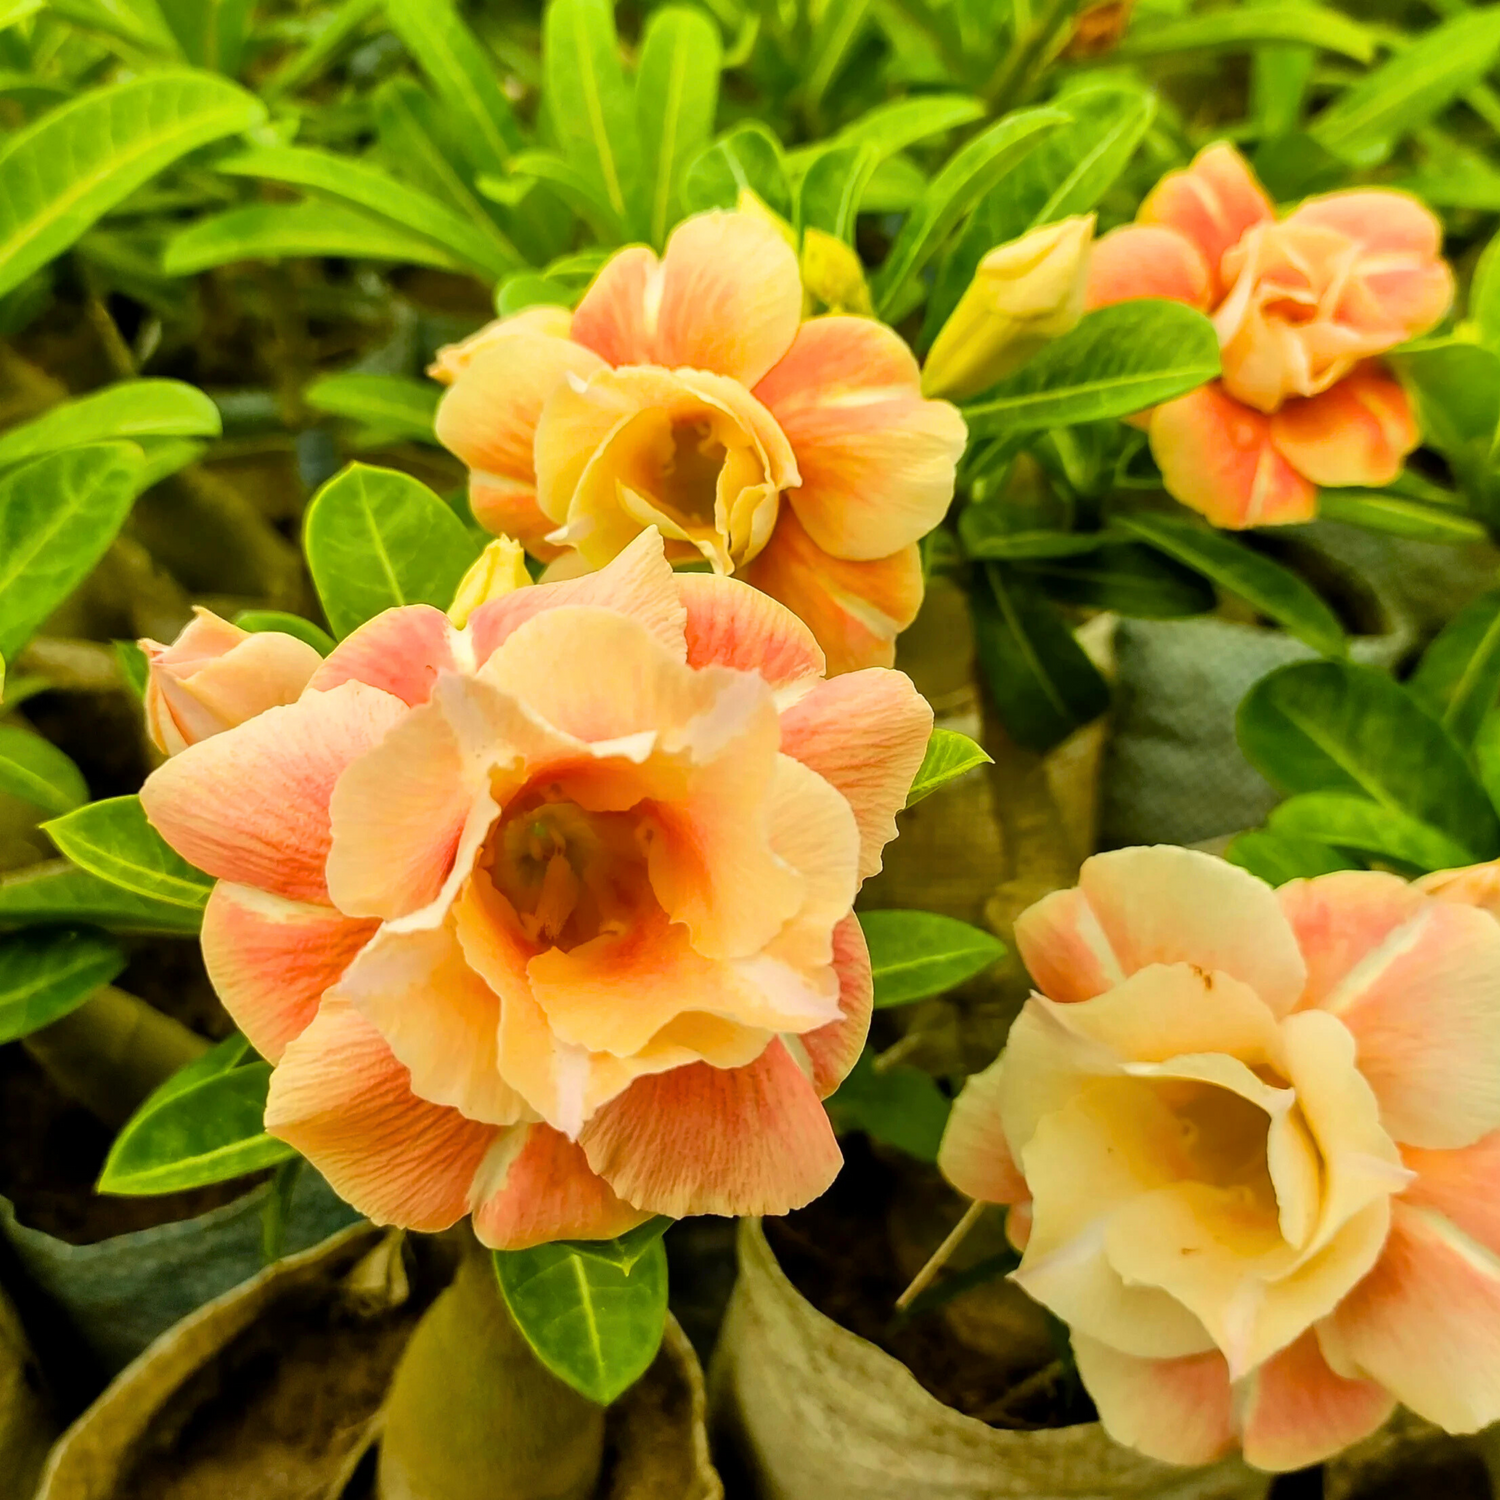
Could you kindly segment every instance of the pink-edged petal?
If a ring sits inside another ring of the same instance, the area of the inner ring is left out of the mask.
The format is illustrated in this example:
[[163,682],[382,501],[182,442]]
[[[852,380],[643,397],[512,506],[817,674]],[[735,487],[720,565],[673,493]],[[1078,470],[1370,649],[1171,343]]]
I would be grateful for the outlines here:
[[348,919],[331,907],[291,901],[252,887],[221,881],[216,884],[205,907],[201,937],[205,965],[214,989],[237,1026],[264,1057],[277,1062],[287,1044],[310,1024],[325,991],[336,982],[377,928],[374,922]]
[[1275,1014],[1288,1013],[1303,991],[1306,971],[1292,932],[1270,886],[1234,866],[1200,852],[1164,845],[1120,850],[1092,857],[1081,868],[1078,889],[1085,901],[1046,898],[1017,919],[1016,937],[1024,962],[1048,998],[1066,1001],[1087,999],[1148,965],[1186,963],[1202,971],[1221,971],[1248,985]]
[[883,847],[896,837],[895,814],[904,807],[912,782],[922,762],[932,727],[932,710],[904,674],[881,668],[871,668],[822,682],[781,714],[782,750],[822,776],[846,798],[853,810],[860,835],[860,880],[879,872]]
[[1187,169],[1168,174],[1147,197],[1137,216],[1138,223],[1168,227],[1183,235],[1200,250],[1211,276],[1210,296],[1216,301],[1223,289],[1218,275],[1222,258],[1254,224],[1274,219],[1274,208],[1243,157],[1233,146],[1220,141],[1202,150]]
[[620,252],[605,266],[574,311],[570,335],[612,365],[651,364],[672,368],[684,366],[729,376],[751,387],[769,370],[791,345],[801,314],[802,291],[796,256],[775,226],[761,216],[715,210],[688,218],[672,232],[660,263],[651,251],[637,246]]
[[833,931],[833,964],[838,978],[840,1018],[795,1038],[807,1056],[813,1084],[820,1098],[826,1098],[834,1092],[856,1062],[867,1037],[873,1005],[873,982],[868,948],[857,918],[851,913]]
[[1374,872],[1344,872],[1283,886],[1278,894],[1309,961],[1312,979],[1303,1002],[1335,1014],[1356,1038],[1360,1070],[1376,1092],[1387,1129],[1401,1144],[1444,1150],[1468,1145],[1500,1125],[1500,922],[1474,907],[1434,900]]
[[1370,1435],[1387,1420],[1395,1406],[1394,1398],[1376,1382],[1342,1377],[1328,1366],[1315,1332],[1311,1330],[1263,1364],[1245,1384],[1239,1416],[1244,1456],[1255,1467],[1275,1473],[1312,1466]]
[[206,873],[302,901],[327,902],[324,870],[331,840],[329,806],[336,781],[351,762],[377,744],[409,710],[396,696],[351,681],[327,692],[308,693],[294,704],[272,709],[236,728],[192,746],[152,773],[140,794],[149,821],[179,854]]
[[1164,486],[1176,500],[1205,516],[1214,525],[1228,529],[1300,523],[1312,519],[1316,511],[1316,487],[1281,455],[1273,441],[1271,419],[1229,396],[1217,381],[1154,409],[1148,428],[1152,453],[1162,471]]
[[361,682],[391,694],[412,706],[426,702],[439,672],[459,669],[453,650],[455,633],[443,612],[428,605],[410,605],[386,610],[357,628],[330,653],[308,683],[309,690],[326,692],[348,681]]
[[1360,368],[1318,396],[1289,400],[1271,418],[1271,438],[1276,449],[1303,477],[1322,487],[1381,487],[1393,481],[1402,468],[1406,457],[1418,444],[1420,435],[1410,404],[1400,384],[1376,368]]
[[474,1180],[472,1223],[476,1237],[490,1249],[520,1250],[562,1239],[612,1239],[643,1223],[651,1215],[622,1202],[602,1179],[593,1173],[581,1148],[545,1124],[520,1126],[498,1138]]
[[648,528],[599,572],[519,590],[479,607],[471,616],[467,627],[476,665],[482,667],[492,653],[520,626],[543,611],[567,605],[597,606],[612,609],[641,623],[662,645],[683,654],[686,613],[659,533]]
[[745,580],[780,602],[808,625],[825,654],[830,675],[876,666],[889,666],[894,662],[896,636],[914,620],[924,593],[919,549],[915,544],[886,558],[861,563],[836,559],[816,545],[791,510],[784,506],[771,541],[744,573]]
[[919,368],[910,350],[894,331],[873,319],[834,315],[803,323],[788,353],[755,389],[756,397],[770,409],[794,450],[802,484],[786,497],[813,541],[831,555],[850,560],[878,560],[919,539],[941,521],[953,496],[956,465],[966,441],[966,423],[950,403],[922,398]]
[[773,1040],[758,1060],[744,1067],[724,1071],[696,1063],[637,1081],[593,1116],[580,1138],[590,1164],[623,1199],[643,1209],[676,1217],[698,1214],[739,1215],[784,1214],[811,1201],[829,1187],[842,1164],[841,1154],[815,1089],[780,1040]]
[[448,1228],[468,1211],[471,1184],[497,1133],[497,1127],[466,1119],[459,1111],[418,1099],[411,1091],[409,1077],[377,1030],[347,1004],[330,1000],[301,1034],[288,1045],[272,1077],[266,1112],[266,1129],[304,1154],[346,1201],[375,1222],[431,1233]]
[[565,554],[565,549],[546,540],[557,524],[541,510],[537,497],[535,483],[481,472],[471,472],[469,488],[470,507],[478,524],[495,535],[509,537],[521,543],[527,552],[544,562],[551,562]]
[[1392,1227],[1381,1262],[1345,1300],[1331,1320],[1331,1354],[1341,1366],[1346,1360],[1384,1387],[1407,1408],[1451,1433],[1473,1432],[1500,1419],[1500,1260],[1464,1235],[1443,1215],[1397,1201],[1393,1206]]
[[1096,1340],[1074,1332],[1072,1344],[1080,1376],[1095,1404],[1105,1431],[1117,1443],[1164,1462],[1183,1465],[1204,1465],[1233,1451],[1236,1439],[1232,1392],[1226,1360],[1218,1351],[1172,1359],[1153,1360],[1124,1354]]
[[1413,1206],[1430,1208],[1446,1216],[1459,1230],[1500,1258],[1500,1130],[1487,1134],[1469,1146],[1453,1150],[1434,1151],[1408,1147],[1402,1154],[1403,1164],[1417,1176],[1403,1194],[1403,1201]]
[[491,321],[474,334],[456,344],[441,346],[426,373],[442,385],[452,385],[475,360],[501,341],[519,334],[566,339],[569,335],[572,314],[568,308],[553,304],[536,304],[510,316]]
[[794,613],[764,593],[739,580],[704,574],[681,574],[675,580],[686,615],[687,664],[695,668],[716,665],[760,673],[776,689],[824,676],[826,660],[809,628]]
[[1205,312],[1209,307],[1212,276],[1202,253],[1192,241],[1171,228],[1143,224],[1121,226],[1094,242],[1084,303],[1089,310],[1123,301],[1150,298],[1181,302]]
[[1001,1058],[979,1073],[970,1075],[952,1106],[936,1161],[944,1177],[960,1192],[979,1201],[1000,1204],[1027,1203],[1031,1195],[1024,1176],[1014,1159],[1002,1127],[1000,1101],[1003,1090]]

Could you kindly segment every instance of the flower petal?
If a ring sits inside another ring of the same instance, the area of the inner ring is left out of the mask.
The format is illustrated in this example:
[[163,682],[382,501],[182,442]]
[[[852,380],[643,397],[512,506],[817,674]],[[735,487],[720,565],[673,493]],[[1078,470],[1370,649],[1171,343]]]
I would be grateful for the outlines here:
[[708,1213],[728,1216],[782,1214],[803,1206],[828,1189],[843,1161],[827,1117],[812,1085],[780,1040],[773,1040],[759,1059],[745,1067],[720,1071],[700,1062],[635,1081],[626,1092],[600,1109],[579,1138],[591,1165],[622,1198],[640,1208],[677,1217]]
[[966,442],[966,425],[953,405],[921,397],[919,367],[907,346],[893,330],[872,319],[835,315],[803,322],[788,353],[755,389],[756,396],[770,410],[793,447],[802,484],[786,497],[814,543],[836,557],[852,560],[880,559],[919,539],[940,522],[952,498],[957,463]]
[[293,704],[269,710],[237,728],[191,746],[151,774],[140,793],[148,819],[179,854],[209,874],[302,901],[327,902],[324,868],[331,841],[329,806],[335,783],[350,762],[374,746],[409,710],[396,696],[350,681],[327,692],[310,692]]
[[840,1018],[795,1038],[809,1059],[813,1084],[820,1098],[827,1098],[834,1092],[857,1061],[867,1036],[873,1007],[873,985],[869,953],[858,919],[851,913],[833,931],[833,964],[838,978]]
[[510,316],[491,321],[475,333],[458,343],[441,347],[426,372],[431,378],[446,386],[451,386],[475,359],[501,341],[519,334],[547,336],[562,339],[568,339],[572,315],[568,308],[553,304],[536,304]]
[[879,872],[883,847],[896,837],[895,814],[903,808],[913,780],[923,760],[932,725],[932,710],[904,674],[874,667],[822,682],[781,714],[781,750],[819,774],[849,800],[860,832],[860,880]]
[[1418,445],[1420,434],[1407,397],[1397,382],[1377,369],[1365,365],[1318,396],[1289,400],[1271,418],[1271,439],[1277,451],[1305,478],[1322,487],[1381,487],[1391,482],[1401,470],[1407,455]]
[[496,1127],[468,1120],[459,1111],[418,1099],[411,1091],[409,1077],[376,1029],[345,1003],[328,999],[308,1027],[289,1044],[273,1074],[266,1112],[266,1130],[291,1144],[313,1163],[339,1195],[373,1221],[430,1233],[448,1228],[468,1211],[470,1186],[497,1133]]
[[708,574],[681,573],[675,581],[686,613],[687,661],[693,668],[716,665],[757,672],[778,689],[822,677],[826,669],[825,657],[808,627],[789,609],[742,581]]
[[1092,249],[1085,302],[1089,309],[1135,299],[1151,298],[1181,302],[1205,312],[1208,308],[1211,275],[1203,254],[1191,240],[1171,228],[1141,224],[1121,226],[1098,239]]
[[1402,1197],[1404,1202],[1443,1214],[1463,1233],[1496,1256],[1500,1256],[1500,1130],[1482,1137],[1470,1146],[1452,1150],[1432,1151],[1408,1147],[1402,1154],[1404,1165],[1417,1175]]
[[660,263],[651,251],[637,246],[620,252],[607,263],[575,309],[570,336],[616,366],[650,364],[671,368],[686,367],[725,375],[752,387],[791,346],[801,315],[802,291],[796,256],[774,225],[757,215],[712,210],[686,219],[672,232]]
[[1169,494],[1219,527],[1234,529],[1263,525],[1292,524],[1310,520],[1316,512],[1316,487],[1293,468],[1277,450],[1272,438],[1271,418],[1231,398],[1217,381],[1154,409],[1149,424],[1150,445]]
[[324,661],[308,683],[309,690],[326,692],[348,681],[361,682],[394,695],[412,707],[427,701],[439,672],[459,669],[454,652],[455,633],[444,613],[426,604],[388,609],[366,622],[341,641]]
[[1000,1100],[1002,1089],[1002,1059],[998,1059],[983,1071],[969,1076],[951,1108],[936,1162],[944,1177],[960,1192],[979,1201],[1000,1204],[1028,1203],[1031,1194],[1019,1166],[1014,1162],[1002,1126]]
[[310,1023],[326,990],[336,982],[376,929],[376,923],[349,919],[331,907],[290,901],[252,887],[221,880],[215,885],[204,911],[201,939],[205,965],[215,991],[236,1024],[262,1056],[277,1062],[286,1045]]

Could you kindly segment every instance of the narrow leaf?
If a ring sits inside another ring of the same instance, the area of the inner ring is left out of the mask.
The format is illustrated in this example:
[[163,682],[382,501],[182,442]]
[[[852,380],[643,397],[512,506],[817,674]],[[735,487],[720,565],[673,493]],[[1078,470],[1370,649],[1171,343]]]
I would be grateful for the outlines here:
[[774,135],[758,122],[746,122],[727,132],[690,162],[683,184],[684,206],[692,213],[717,207],[733,208],[743,191],[751,191],[774,211],[788,220],[792,213],[792,194],[781,147]]
[[221,419],[216,405],[197,388],[175,380],[147,379],[116,384],[60,404],[0,436],[0,467],[14,464],[64,449],[113,440],[152,437],[217,437],[221,431]]
[[1313,840],[1260,830],[1237,835],[1225,852],[1225,859],[1276,887],[1296,878],[1309,878],[1346,869],[1359,868],[1358,863],[1328,846]]
[[913,781],[905,805],[910,808],[956,778],[981,765],[993,763],[992,757],[979,745],[965,735],[947,729],[935,728],[931,734],[923,761]]
[[46,861],[0,879],[0,928],[59,923],[92,923],[114,932],[192,935],[201,927],[201,907],[150,898],[103,879],[62,860]]
[[1078,555],[1016,561],[1013,571],[1038,586],[1048,597],[1060,603],[1113,611],[1138,618],[1155,619],[1179,618],[1208,612],[1215,606],[1214,590],[1194,571],[1150,549],[1131,542],[1105,542]]
[[711,136],[717,105],[722,49],[717,26],[699,10],[673,5],[654,12],[646,26],[635,86],[635,115],[642,159],[644,222],[649,240],[660,250],[671,227],[681,215],[680,186],[689,161],[705,146]]
[[1272,3],[1252,5],[1134,27],[1120,50],[1121,57],[1152,56],[1178,52],[1202,52],[1220,49],[1240,50],[1268,43],[1297,43],[1337,53],[1364,64],[1372,61],[1376,40],[1370,29],[1340,12],[1322,5]]
[[96,801],[41,826],[61,852],[80,868],[125,889],[192,912],[201,912],[215,881],[176,854],[149,823],[138,795]]
[[432,426],[442,388],[433,382],[401,376],[348,372],[324,377],[312,383],[304,392],[304,400],[314,410],[363,423],[393,438],[408,438],[430,444],[438,442]]
[[1500,590],[1492,590],[1467,605],[1447,624],[1427,650],[1408,687],[1414,697],[1463,744],[1471,744],[1483,719],[1500,697]]
[[1273,811],[1268,826],[1273,833],[1314,841],[1334,848],[1351,849],[1414,867],[1424,872],[1464,865],[1472,861],[1467,848],[1421,820],[1399,809],[1381,806],[1365,797],[1342,792],[1314,792],[1292,797]]
[[88,788],[81,773],[69,757],[40,735],[16,725],[0,724],[0,790],[51,814],[65,814],[88,801]]
[[0,939],[0,1043],[12,1042],[70,1013],[100,987],[111,982],[124,968],[128,958],[119,945],[99,932],[67,930],[38,930]]
[[1322,518],[1412,540],[1454,545],[1486,541],[1487,533],[1482,524],[1459,511],[1447,510],[1380,491],[1368,490],[1322,490],[1319,496],[1319,513]]
[[869,950],[874,984],[874,1004],[877,1009],[906,1004],[946,992],[992,965],[1006,954],[1005,945],[990,933],[950,917],[923,911],[877,910],[858,914]]

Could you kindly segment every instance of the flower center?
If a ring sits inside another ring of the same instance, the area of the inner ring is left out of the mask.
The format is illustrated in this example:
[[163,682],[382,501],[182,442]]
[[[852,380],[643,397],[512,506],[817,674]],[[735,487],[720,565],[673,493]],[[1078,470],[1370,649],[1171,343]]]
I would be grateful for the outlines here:
[[1187,1177],[1216,1188],[1237,1190],[1247,1201],[1274,1214],[1276,1210],[1276,1195],[1268,1166],[1268,1139],[1270,1118],[1262,1107],[1230,1089],[1215,1084],[1186,1080],[1160,1080],[1157,1093],[1175,1117]]
[[687,529],[714,525],[718,478],[724,466],[727,449],[707,420],[672,423],[665,447],[657,450],[658,473],[652,489],[657,502]]

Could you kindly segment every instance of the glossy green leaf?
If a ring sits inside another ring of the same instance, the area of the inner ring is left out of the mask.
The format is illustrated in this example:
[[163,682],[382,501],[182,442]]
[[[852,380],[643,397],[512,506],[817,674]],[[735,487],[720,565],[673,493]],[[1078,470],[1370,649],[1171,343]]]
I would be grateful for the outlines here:
[[1033,431],[1128,415],[1184,394],[1219,376],[1219,345],[1209,319],[1183,304],[1143,299],[1104,307],[1086,315],[1073,332],[1049,345],[1018,371],[963,408],[972,438]]
[[649,240],[660,250],[670,227],[681,217],[680,187],[688,164],[711,138],[717,106],[722,50],[718,28],[701,10],[671,4],[652,13],[645,30],[635,84],[635,118],[641,154],[644,225]]
[[654,1361],[664,1332],[667,1304],[667,1260],[660,1238],[653,1238],[645,1252],[628,1270],[596,1254],[582,1253],[576,1245],[552,1244],[528,1250],[495,1253],[494,1264],[502,1293],[515,1323],[540,1360],[552,1373],[588,1399],[605,1406],[629,1389]]
[[917,1160],[935,1161],[952,1104],[927,1074],[914,1067],[898,1063],[881,1069],[867,1048],[827,1103],[831,1119],[840,1131],[861,1130],[876,1142],[899,1149]]
[[667,1216],[656,1215],[622,1235],[610,1240],[573,1240],[556,1242],[584,1256],[598,1259],[628,1274],[662,1237],[675,1221]]
[[127,955],[116,942],[97,932],[53,929],[31,931],[0,939],[0,1043],[12,1042],[64,1016],[82,1004],[95,990],[116,978],[126,965]]
[[1491,524],[1500,519],[1500,494],[1497,490],[1494,463],[1495,434],[1500,423],[1500,355],[1483,345],[1458,338],[1434,338],[1397,352],[1390,362],[1413,399],[1425,441],[1443,454],[1470,502]]
[[133,502],[143,459],[139,448],[121,443],[80,446],[43,456],[0,474],[0,654],[12,659],[42,622],[84,579],[115,538]]
[[168,26],[156,0],[46,0],[46,8],[55,15],[86,31],[125,42],[133,47],[175,58],[181,58],[180,45]]
[[796,196],[796,220],[798,229],[816,228],[850,243],[854,238],[856,220],[867,184],[877,164],[874,148],[863,144],[834,147],[818,155],[799,184]]
[[324,610],[336,636],[342,637],[387,608],[416,602],[447,608],[465,572],[477,557],[481,546],[444,502],[418,480],[396,471],[352,463],[316,494],[304,518],[304,541],[309,567]]
[[264,1113],[272,1065],[259,1059],[245,1061],[248,1045],[243,1037],[233,1036],[178,1072],[145,1100],[114,1141],[96,1187],[100,1193],[136,1196],[180,1191],[236,1178],[296,1157],[294,1148],[264,1133]]
[[234,616],[233,623],[250,632],[278,632],[289,635],[310,645],[322,655],[327,656],[334,648],[336,641],[317,625],[299,616],[280,611],[264,610],[242,610]]
[[964,734],[936,727],[931,733],[923,761],[912,783],[904,806],[910,808],[956,778],[981,765],[993,763],[992,757],[978,744]]
[[735,207],[742,191],[751,191],[776,213],[789,220],[792,214],[792,193],[780,144],[766,127],[756,122],[745,122],[722,136],[690,162],[683,184],[684,206],[691,212]]
[[[511,161],[511,171],[524,177],[542,180],[582,220],[603,244],[616,244],[627,236],[627,225],[596,176],[554,151],[534,150],[519,152]],[[477,179],[481,190],[498,202],[506,202],[512,186],[485,175]],[[504,195],[496,190],[503,185]]]
[[1370,165],[1385,159],[1400,136],[1418,127],[1483,79],[1500,55],[1500,8],[1488,7],[1466,11],[1426,33],[1339,95],[1315,120],[1309,133],[1324,148],[1356,165]]
[[213,878],[196,869],[172,850],[147,820],[139,796],[125,796],[92,803],[41,825],[64,856],[86,871],[135,893],[194,912],[201,912],[214,883]]
[[1367,63],[1374,57],[1375,37],[1369,28],[1331,7],[1307,3],[1277,3],[1247,5],[1132,27],[1119,53],[1124,57],[1151,56],[1182,52],[1198,53],[1221,49],[1243,49],[1267,43],[1300,43]]
[[1314,792],[1292,797],[1273,811],[1267,824],[1273,833],[1308,840],[1339,849],[1350,849],[1427,871],[1464,865],[1473,861],[1468,849],[1439,830],[1401,810],[1380,805],[1360,795],[1338,792]]
[[816,108],[846,64],[869,18],[871,0],[826,0],[817,10],[807,56],[802,66],[802,97],[808,107]]
[[916,97],[894,100],[871,109],[842,130],[834,139],[841,145],[870,145],[881,162],[918,142],[972,123],[983,118],[986,111],[981,100],[965,94],[928,94]]
[[1243,599],[1299,639],[1326,656],[1343,656],[1348,646],[1337,616],[1306,582],[1286,568],[1219,531],[1174,516],[1142,513],[1114,517],[1114,525],[1197,571],[1216,584]]
[[159,9],[187,59],[196,65],[234,77],[240,70],[251,28],[251,14],[258,0],[151,0]]
[[1481,722],[1472,747],[1473,757],[1480,781],[1493,807],[1500,811],[1500,708],[1492,708]]
[[435,383],[403,376],[349,372],[322,377],[307,388],[303,398],[313,410],[357,421],[394,439],[406,438],[436,445],[433,421],[443,388]]
[[1493,590],[1472,601],[1454,616],[1428,648],[1407,686],[1414,697],[1463,744],[1471,744],[1482,720],[1500,698],[1500,590]]
[[1130,542],[1106,542],[1079,555],[1033,559],[1015,562],[1013,570],[1057,602],[1113,611],[1138,618],[1171,619],[1206,613],[1214,608],[1216,598],[1213,590],[1198,573],[1149,548]]
[[523,272],[507,278],[496,290],[495,307],[498,317],[506,318],[529,307],[539,305],[572,306],[577,295],[560,281],[541,275]]
[[1249,762],[1277,787],[1290,794],[1320,791],[1359,792],[1379,805],[1427,823],[1471,851],[1474,860],[1500,855],[1500,822],[1453,737],[1384,671],[1343,662],[1321,661],[1289,665],[1260,680],[1241,703],[1238,718],[1239,743]]
[[98,877],[63,860],[46,861],[0,879],[0,928],[45,924],[86,922],[122,933],[195,934],[201,926],[201,906],[150,898]]
[[158,172],[189,151],[220,137],[258,125],[265,117],[264,105],[226,80],[199,72],[154,72],[88,92],[46,114],[0,145],[0,294],[8,291],[75,242],[92,224]]
[[1023,747],[1041,752],[1050,749],[1107,710],[1110,703],[1109,687],[1053,607],[1031,586],[999,564],[987,564],[971,596],[979,661],[1007,732]]
[[1476,266],[1469,289],[1468,316],[1482,343],[1490,350],[1500,352],[1500,232],[1489,241]]
[[859,913],[859,920],[869,949],[874,986],[874,1004],[877,1009],[906,1004],[945,992],[986,969],[1006,954],[1005,945],[988,932],[946,915],[922,911],[880,910]]
[[497,278],[516,268],[518,261],[495,237],[429,194],[403,184],[372,162],[304,147],[260,147],[219,160],[215,169],[228,175],[259,178],[301,187],[350,205],[396,227],[403,234],[431,240],[443,256],[463,262],[483,276]]
[[471,268],[460,258],[431,239],[344,205],[309,201],[293,204],[254,204],[203,218],[171,238],[163,256],[163,269],[170,275],[186,275],[240,261],[330,256],[407,263],[467,273]]
[[63,403],[0,435],[0,466],[7,466],[64,449],[113,440],[152,437],[217,437],[221,431],[221,420],[216,405],[197,388],[176,380],[146,379],[116,384]]
[[1359,868],[1358,863],[1328,846],[1313,840],[1260,830],[1237,835],[1224,854],[1227,860],[1272,885],[1279,886],[1292,879],[1313,877],[1346,869]]
[[1319,513],[1322,518],[1408,539],[1452,545],[1482,542],[1488,537],[1485,528],[1477,521],[1459,511],[1444,509],[1380,491],[1368,490],[1323,490],[1319,496]]
[[0,724],[0,791],[52,814],[65,813],[87,802],[89,793],[82,774],[67,755],[40,735],[16,725]]

